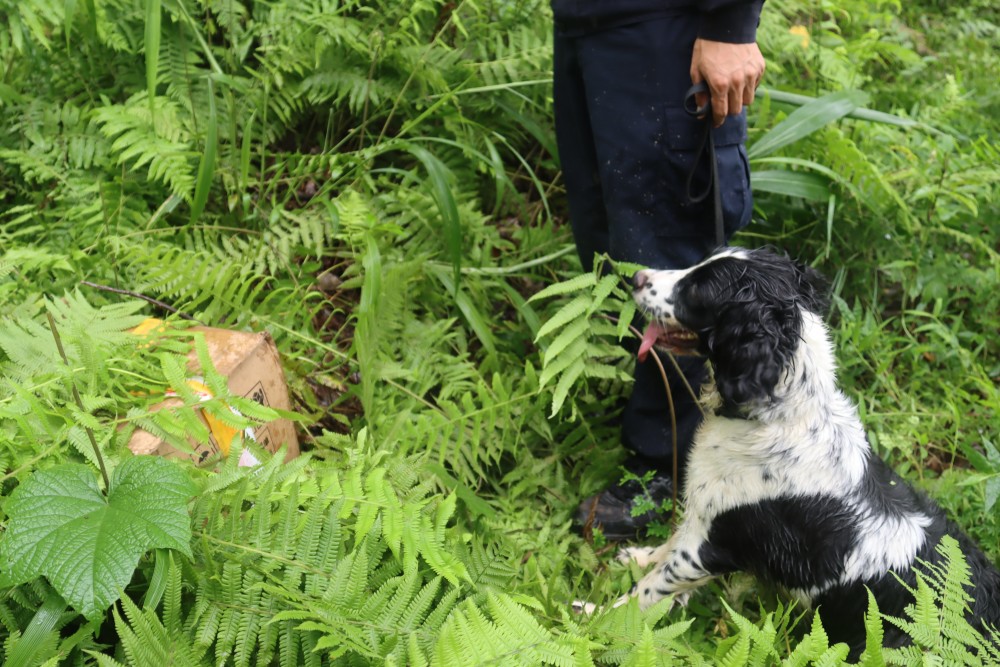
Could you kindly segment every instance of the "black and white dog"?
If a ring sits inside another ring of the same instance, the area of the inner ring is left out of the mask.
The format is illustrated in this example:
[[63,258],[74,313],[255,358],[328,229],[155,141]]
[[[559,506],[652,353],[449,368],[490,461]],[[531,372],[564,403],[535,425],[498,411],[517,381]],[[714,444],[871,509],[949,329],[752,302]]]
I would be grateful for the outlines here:
[[[834,353],[823,318],[828,306],[827,285],[817,272],[771,251],[726,248],[686,271],[639,271],[633,279],[635,300],[653,319],[640,347],[640,357],[655,345],[676,352],[696,353],[708,358],[715,378],[702,388],[701,400],[706,417],[694,440],[686,470],[684,518],[669,541],[658,548],[628,548],[622,555],[655,567],[632,590],[643,609],[672,593],[683,601],[690,592],[716,575],[742,570],[779,585],[818,610],[831,640],[848,642],[856,656],[865,642],[863,621],[869,588],[883,613],[899,616],[912,599],[893,573],[913,586],[916,561],[939,562],[935,547],[945,533],[957,539],[971,567],[975,602],[967,615],[974,626],[1000,625],[1000,574],[981,550],[928,498],[912,489],[871,450],[855,406],[836,386]],[[900,645],[906,636],[886,623],[885,645]]]

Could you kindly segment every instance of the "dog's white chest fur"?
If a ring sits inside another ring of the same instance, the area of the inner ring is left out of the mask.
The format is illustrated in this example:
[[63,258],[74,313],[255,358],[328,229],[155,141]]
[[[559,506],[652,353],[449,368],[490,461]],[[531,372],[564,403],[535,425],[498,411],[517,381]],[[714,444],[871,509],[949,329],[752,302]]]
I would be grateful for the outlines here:
[[[835,370],[833,352],[823,323],[813,313],[803,312],[803,339],[780,385],[783,390],[771,406],[763,407],[741,420],[709,413],[701,427],[690,455],[685,491],[687,516],[706,538],[713,518],[726,511],[779,497],[804,498],[827,496],[842,499],[859,527],[859,542],[845,560],[841,578],[819,583],[798,593],[807,600],[833,584],[862,579],[910,564],[923,543],[929,518],[919,515],[885,516],[869,507],[873,501],[862,486],[870,450],[855,407],[834,384]],[[703,399],[707,408],[718,403],[709,384]],[[809,391],[801,390],[808,383]]]
[[[756,408],[744,418],[733,419],[714,414],[719,401],[711,384],[706,386],[703,401],[708,413],[695,440],[688,467],[687,499],[707,518],[738,505],[752,503],[778,495],[845,494],[858,485],[863,476],[868,454],[867,443],[854,407],[833,383],[834,371],[833,354],[822,323],[812,313],[804,312],[802,340],[771,404]],[[698,504],[715,504],[714,510]],[[801,390],[808,378],[808,391]]]

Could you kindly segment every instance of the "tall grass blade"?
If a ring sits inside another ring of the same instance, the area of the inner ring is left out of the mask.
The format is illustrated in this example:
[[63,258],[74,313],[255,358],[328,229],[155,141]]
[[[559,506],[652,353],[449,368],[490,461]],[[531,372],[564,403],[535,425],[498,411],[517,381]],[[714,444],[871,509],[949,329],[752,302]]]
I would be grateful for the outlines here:
[[490,319],[481,312],[466,292],[462,291],[454,281],[453,276],[449,276],[444,270],[431,270],[432,274],[441,282],[447,292],[453,295],[456,304],[466,321],[486,350],[492,354],[497,353],[496,341],[489,323]]
[[46,639],[50,633],[54,631],[61,616],[66,609],[66,602],[53,590],[48,595],[42,605],[38,609],[28,626],[10,652],[6,663],[7,667],[21,667],[38,664],[34,659],[37,651],[44,646]]
[[[847,117],[854,119],[890,125],[905,128],[919,129],[938,134],[945,134],[941,130],[925,123],[893,114],[865,108],[858,108],[848,113]],[[757,95],[766,95],[776,102],[798,106],[803,106],[817,99],[811,96],[769,89],[762,86],[757,89]]]
[[217,144],[218,124],[216,104],[214,94],[214,86],[212,80],[208,78],[209,115],[204,150],[199,166],[191,212],[190,224],[193,225],[197,223],[203,211],[208,198],[214,174],[217,154]]
[[241,192],[247,192],[249,185],[249,174],[254,122],[256,118],[256,109],[251,114],[243,130],[243,135],[240,153],[240,175],[239,186]]
[[868,97],[864,92],[856,90],[846,90],[828,94],[814,100],[793,111],[789,116],[773,128],[749,148],[748,153],[750,159],[766,156],[798,140],[847,115],[867,103]]
[[144,41],[146,72],[147,94],[149,101],[151,114],[155,116],[155,97],[161,37],[161,20],[162,16],[160,0],[147,0]]
[[379,375],[378,353],[379,331],[377,323],[377,312],[382,293],[382,263],[381,254],[375,240],[368,237],[362,261],[364,272],[364,281],[356,314],[356,328],[353,342],[355,346],[361,377],[361,401],[366,414],[373,414],[375,386]]
[[423,165],[430,179],[432,194],[443,220],[443,232],[447,256],[453,268],[454,286],[457,291],[460,282],[462,253],[462,233],[457,204],[450,187],[450,172],[441,161],[426,149],[408,142],[402,142],[399,146],[417,158]]

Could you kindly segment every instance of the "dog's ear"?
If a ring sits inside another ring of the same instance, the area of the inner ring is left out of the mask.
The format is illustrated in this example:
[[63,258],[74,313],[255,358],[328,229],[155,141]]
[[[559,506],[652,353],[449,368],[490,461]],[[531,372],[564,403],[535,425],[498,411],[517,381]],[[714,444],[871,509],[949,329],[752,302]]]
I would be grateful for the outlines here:
[[822,317],[826,315],[829,309],[830,301],[830,284],[821,273],[809,266],[796,261],[794,265],[797,276],[797,292],[801,299],[801,305],[810,311]]
[[801,328],[800,314],[793,300],[786,303],[764,302],[753,300],[730,304],[719,314],[713,327],[707,333],[707,351],[714,370],[716,386],[722,399],[724,412],[736,414],[748,403],[766,399],[772,396],[781,377],[794,352]]

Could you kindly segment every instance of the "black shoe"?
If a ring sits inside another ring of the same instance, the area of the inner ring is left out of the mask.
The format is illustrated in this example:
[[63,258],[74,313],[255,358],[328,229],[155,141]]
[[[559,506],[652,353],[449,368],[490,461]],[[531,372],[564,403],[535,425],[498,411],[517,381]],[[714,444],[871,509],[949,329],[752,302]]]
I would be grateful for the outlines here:
[[662,475],[657,472],[645,485],[645,492],[639,481],[631,480],[623,484],[617,484],[600,493],[585,499],[579,506],[574,520],[582,529],[583,534],[589,538],[595,528],[599,529],[606,539],[616,541],[634,539],[642,533],[653,520],[665,520],[669,515],[655,509],[647,511],[636,516],[632,515],[633,508],[639,503],[650,503],[658,509],[664,500],[673,498],[673,480],[669,474]]

